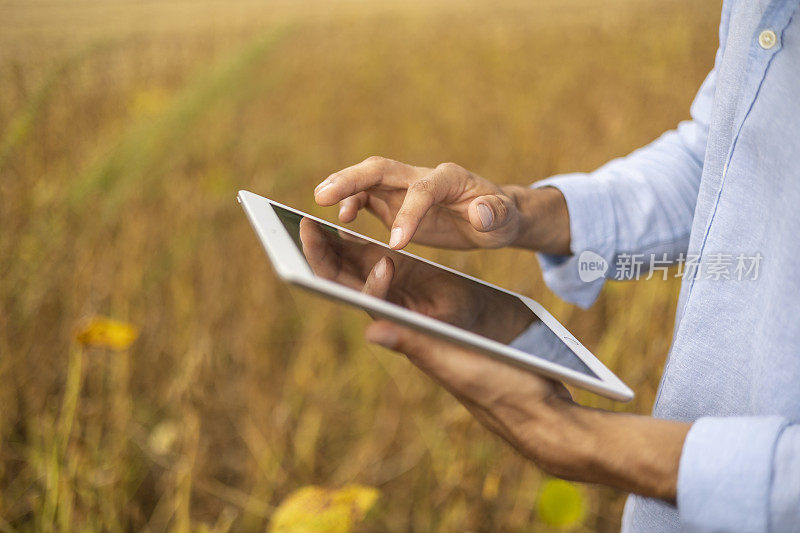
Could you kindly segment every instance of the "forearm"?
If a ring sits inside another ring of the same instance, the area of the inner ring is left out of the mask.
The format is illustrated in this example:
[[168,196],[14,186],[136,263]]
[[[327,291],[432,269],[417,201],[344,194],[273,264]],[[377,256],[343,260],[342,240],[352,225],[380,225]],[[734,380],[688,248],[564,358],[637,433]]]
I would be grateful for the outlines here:
[[534,461],[552,474],[569,479],[606,485],[645,496],[658,498],[675,503],[679,463],[685,438],[691,424],[634,415],[615,413],[582,407],[568,402],[555,402],[554,406],[532,417],[524,438],[528,443],[526,448]]

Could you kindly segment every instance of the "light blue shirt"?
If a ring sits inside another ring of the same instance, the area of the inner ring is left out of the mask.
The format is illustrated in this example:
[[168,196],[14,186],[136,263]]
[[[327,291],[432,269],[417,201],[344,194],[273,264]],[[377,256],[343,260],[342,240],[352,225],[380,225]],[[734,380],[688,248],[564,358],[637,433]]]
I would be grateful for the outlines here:
[[[615,278],[631,256],[655,257],[674,261],[683,255],[697,258],[698,272],[683,278],[673,340],[653,412],[656,417],[694,422],[683,447],[678,476],[677,507],[652,499],[631,495],[626,506],[622,528],[627,531],[800,531],[800,14],[797,0],[724,0],[720,28],[720,44],[713,69],[701,87],[691,108],[691,118],[649,145],[590,173],[557,176],[536,184],[555,186],[565,194],[570,216],[573,255],[568,257],[540,256],[547,284],[564,298],[587,307],[597,296],[605,279],[584,283],[579,275],[579,255],[587,249],[598,254],[609,266],[605,278]],[[757,273],[738,279],[731,266],[728,275],[706,276],[723,257],[735,265],[737,257],[761,257]]]

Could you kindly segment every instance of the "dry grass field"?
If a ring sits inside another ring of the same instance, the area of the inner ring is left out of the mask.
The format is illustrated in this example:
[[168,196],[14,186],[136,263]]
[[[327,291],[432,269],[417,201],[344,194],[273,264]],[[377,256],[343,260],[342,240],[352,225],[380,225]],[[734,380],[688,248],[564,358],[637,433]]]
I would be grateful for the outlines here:
[[[333,221],[336,212],[313,204],[312,187],[327,174],[374,154],[424,165],[452,160],[499,183],[526,183],[560,172],[591,169],[649,141],[687,116],[692,96],[714,60],[719,2],[690,0],[394,1],[198,1],[0,0],[0,531],[265,530],[276,506],[300,486],[360,483],[380,490],[380,501],[358,528],[363,531],[548,531],[536,505],[544,475],[476,423],[459,405],[400,357],[363,342],[364,315],[280,284],[234,198],[238,188],[251,189]],[[578,391],[581,403],[646,414],[651,407],[670,339],[678,284],[658,281],[607,285],[594,308],[585,312],[560,301],[543,285],[534,255],[517,250],[461,253],[415,248],[419,253],[540,300],[638,393],[633,403],[621,405]],[[135,325],[140,335],[127,351],[84,345],[75,339],[83,321],[99,314]],[[625,494],[579,485],[587,509],[577,531],[617,530]],[[387,233],[366,217],[353,226],[381,239]]]

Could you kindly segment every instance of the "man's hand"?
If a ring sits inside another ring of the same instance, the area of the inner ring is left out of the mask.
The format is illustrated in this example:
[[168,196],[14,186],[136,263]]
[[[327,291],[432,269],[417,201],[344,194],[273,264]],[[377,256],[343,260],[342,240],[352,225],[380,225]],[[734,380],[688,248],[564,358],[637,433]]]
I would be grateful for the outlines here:
[[569,223],[565,200],[560,192],[552,188],[532,189],[516,186],[501,187],[453,163],[443,163],[434,168],[413,166],[381,157],[370,157],[361,163],[332,174],[317,186],[314,192],[316,201],[321,205],[328,206],[341,202],[339,217],[342,222],[352,222],[360,209],[368,209],[391,229],[389,245],[394,249],[404,248],[412,239],[425,245],[462,249],[514,246],[530,248],[550,253],[569,254]]
[[366,335],[369,340],[407,355],[410,360],[450,392],[484,425],[507,441],[523,455],[551,474],[568,479],[609,485],[623,490],[674,502],[676,497],[678,467],[683,443],[690,424],[584,408],[574,403],[564,385],[529,372],[386,321],[376,321],[368,327]]

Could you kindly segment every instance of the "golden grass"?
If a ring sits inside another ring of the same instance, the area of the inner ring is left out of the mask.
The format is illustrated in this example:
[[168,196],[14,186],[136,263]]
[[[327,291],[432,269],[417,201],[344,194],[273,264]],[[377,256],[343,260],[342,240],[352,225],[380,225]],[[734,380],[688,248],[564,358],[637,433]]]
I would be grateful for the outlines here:
[[[274,508],[290,491],[305,485],[367,484],[382,490],[381,506],[365,527],[377,531],[524,531],[543,528],[534,508],[542,475],[474,422],[462,408],[401,358],[364,344],[362,315],[278,283],[234,198],[236,189],[247,188],[332,220],[335,211],[314,206],[310,191],[321,177],[374,153],[425,165],[452,160],[498,182],[526,183],[559,172],[590,169],[647,142],[685,117],[693,94],[713,61],[719,2],[550,0],[545,2],[312,2],[284,2],[7,2],[0,4],[0,390],[0,530],[264,529]],[[632,404],[619,405],[582,392],[576,396],[589,405],[644,413],[649,411],[669,344],[677,283],[609,284],[593,310],[583,312],[558,300],[543,286],[533,254],[514,251],[460,253],[422,250],[423,254],[539,299],[638,393]],[[79,321],[97,313],[128,321],[142,330],[129,352],[82,347],[73,340]],[[618,527],[624,494],[587,486],[588,515],[581,529],[610,532]],[[356,228],[383,237],[386,233],[369,220],[358,220]]]

